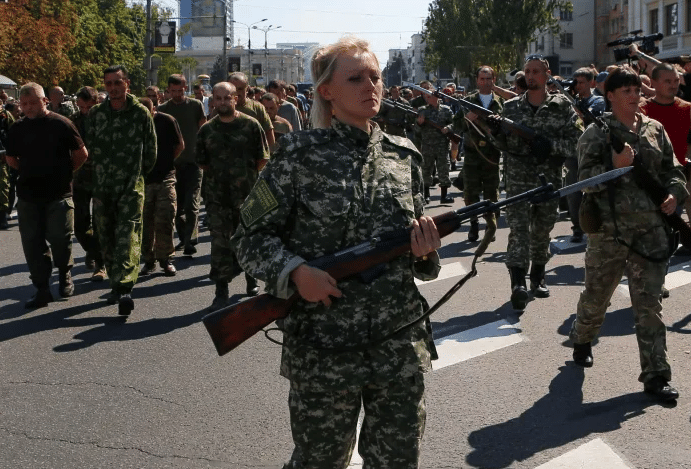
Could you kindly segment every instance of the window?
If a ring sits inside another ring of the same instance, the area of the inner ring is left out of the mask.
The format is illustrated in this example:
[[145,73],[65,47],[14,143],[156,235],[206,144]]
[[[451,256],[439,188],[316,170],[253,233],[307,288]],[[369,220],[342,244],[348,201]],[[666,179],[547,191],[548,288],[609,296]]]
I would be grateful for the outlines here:
[[560,48],[563,49],[572,49],[573,47],[573,33],[563,33],[561,34],[560,35]]
[[561,64],[559,70],[559,74],[563,77],[568,77],[572,75],[573,71],[573,65],[571,64]]
[[678,34],[678,3],[674,3],[669,5],[665,6],[665,33],[667,36],[674,35]]
[[650,34],[654,34],[659,32],[658,9],[651,9],[649,12],[649,20]]
[[571,11],[560,9],[560,20],[563,21],[573,21],[573,12]]

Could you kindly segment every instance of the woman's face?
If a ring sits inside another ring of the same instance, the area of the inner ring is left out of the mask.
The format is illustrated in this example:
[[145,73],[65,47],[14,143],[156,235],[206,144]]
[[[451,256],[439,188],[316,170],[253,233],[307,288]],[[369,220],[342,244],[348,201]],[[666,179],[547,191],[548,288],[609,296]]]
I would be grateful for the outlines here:
[[607,97],[611,104],[613,113],[618,114],[623,114],[621,113],[629,114],[638,112],[639,108],[641,93],[640,87],[632,85],[621,87],[607,93]]
[[337,57],[336,68],[330,81],[320,86],[318,90],[325,99],[330,101],[335,117],[342,122],[369,132],[369,119],[378,113],[380,105],[383,87],[381,74],[375,58],[369,53],[357,53],[347,52]]

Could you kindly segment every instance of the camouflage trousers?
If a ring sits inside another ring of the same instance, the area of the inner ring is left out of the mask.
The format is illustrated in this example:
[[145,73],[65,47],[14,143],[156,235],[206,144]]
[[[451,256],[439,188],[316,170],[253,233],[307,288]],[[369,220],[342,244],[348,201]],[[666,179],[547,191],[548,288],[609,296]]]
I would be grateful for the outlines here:
[[431,187],[433,180],[433,172],[436,164],[437,174],[440,187],[450,187],[451,183],[449,175],[450,169],[450,160],[448,146],[444,149],[428,148],[423,151],[423,179],[426,187]]
[[668,263],[649,261],[616,242],[612,236],[604,233],[593,233],[588,236],[588,245],[585,257],[585,289],[581,294],[577,307],[577,316],[570,332],[570,338],[575,343],[586,343],[596,338],[604,321],[607,306],[623,274],[627,276],[635,323],[635,329],[639,350],[641,370],[638,381],[645,382],[656,376],[663,376],[666,380],[671,380],[671,370],[667,355],[666,338],[666,327],[662,320],[661,294]]
[[105,266],[109,276],[111,288],[121,294],[130,293],[138,278],[141,252],[142,230],[142,217],[144,194],[133,191],[125,194],[96,194],[93,199],[94,219],[103,253]]
[[34,203],[19,199],[17,206],[19,222],[19,228],[23,250],[32,282],[38,288],[48,288],[54,263],[59,270],[68,271],[73,267],[72,248],[72,242],[74,219],[74,207],[72,197],[42,203]]
[[463,177],[464,187],[463,192],[465,205],[469,205],[480,201],[480,194],[485,200],[498,201],[499,195],[499,185],[500,181],[499,170],[499,165],[490,163],[481,156],[470,152],[466,149],[463,167]]
[[206,208],[211,239],[210,268],[210,279],[215,282],[220,281],[230,282],[238,275],[242,272],[242,270],[233,251],[230,246],[230,239],[234,233],[235,229],[240,222],[240,209],[222,208],[215,204],[209,203]]
[[159,183],[146,184],[144,201],[143,220],[142,262],[149,263],[156,261],[166,261],[173,257],[175,248],[174,243],[174,223],[177,204],[177,198],[175,188],[175,177],[174,175]]
[[85,251],[99,266],[103,266],[103,258],[95,223],[92,223],[92,218],[91,203],[93,196],[92,191],[81,189],[75,187],[73,191],[74,211],[74,224],[75,236]]
[[9,177],[9,168],[7,164],[0,161],[0,211],[7,211],[9,208],[10,178]]
[[185,243],[185,248],[198,244],[198,223],[201,191],[203,175],[203,171],[195,164],[180,165],[176,169],[176,183],[177,207],[175,219],[175,224],[179,239]]
[[361,407],[365,414],[360,433],[358,451],[364,462],[363,469],[418,469],[421,442],[425,427],[426,413],[423,374],[413,376],[388,383],[372,383],[360,389],[324,390],[292,381],[289,396],[289,407],[291,418],[291,429],[295,447],[290,462],[284,465],[284,469],[344,469],[349,465],[356,441],[356,430]]
[[[530,262],[544,266],[550,258],[549,248],[551,231],[557,221],[559,200],[555,199],[546,202],[534,205],[522,203],[506,207],[506,220],[510,230],[508,238],[506,263],[508,267],[518,267],[528,270]],[[544,173],[548,183],[552,183],[555,187],[561,187],[561,166],[557,167],[541,165],[538,169],[521,161],[516,157],[509,156],[506,165],[506,194],[508,198],[533,189],[540,185],[538,177],[538,171]]]

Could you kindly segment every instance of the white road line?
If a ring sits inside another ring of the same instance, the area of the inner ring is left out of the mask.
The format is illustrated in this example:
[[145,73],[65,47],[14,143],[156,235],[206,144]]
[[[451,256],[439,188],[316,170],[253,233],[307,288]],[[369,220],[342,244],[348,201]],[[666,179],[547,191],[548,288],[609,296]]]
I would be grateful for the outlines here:
[[580,469],[584,468],[595,469],[633,469],[627,465],[602,439],[597,438],[538,467],[535,469]]
[[358,421],[356,435],[356,439],[355,448],[352,455],[350,464],[346,469],[360,469],[363,465],[363,461],[357,450],[359,442],[359,437],[364,417],[364,411],[361,409]]
[[522,342],[524,339],[517,324],[511,324],[505,320],[495,322],[435,340],[439,359],[431,362],[435,371],[448,366],[498,350],[502,348]]
[[454,263],[446,264],[441,266],[441,270],[438,277],[436,279],[428,281],[422,281],[416,278],[415,280],[416,285],[422,285],[431,283],[437,281],[444,280],[450,278],[462,276],[468,272],[460,262],[456,262]]
[[[665,285],[668,290],[671,290],[691,283],[691,263],[681,263],[670,268],[665,278]],[[626,296],[629,296],[628,283],[628,279],[621,282],[617,288],[618,292]]]

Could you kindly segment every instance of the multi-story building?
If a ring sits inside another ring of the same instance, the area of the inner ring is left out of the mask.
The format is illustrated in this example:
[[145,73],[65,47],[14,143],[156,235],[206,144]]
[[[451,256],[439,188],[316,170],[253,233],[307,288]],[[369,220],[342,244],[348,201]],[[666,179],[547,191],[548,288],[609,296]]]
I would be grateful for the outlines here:
[[276,43],[276,50],[292,50],[296,49],[302,51],[304,76],[301,81],[308,82],[312,82],[311,70],[310,65],[312,57],[315,51],[320,47],[320,43],[307,42],[303,43]]
[[657,43],[659,50],[658,59],[672,59],[688,53],[691,48],[691,0],[672,1],[668,0],[628,0],[628,31],[642,30],[643,35],[662,33],[665,37]]
[[629,0],[596,0],[595,36],[596,35],[595,64],[598,69],[602,69],[606,66],[615,62],[613,48],[607,46],[608,43],[627,36],[630,30],[628,22]]
[[233,6],[233,0],[179,0],[180,29],[184,30],[189,29],[180,39],[180,49],[184,50],[193,49],[201,50],[222,49],[224,33],[232,42],[234,37]]

